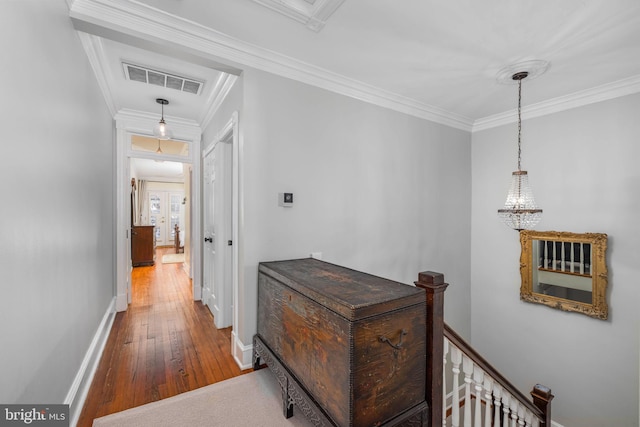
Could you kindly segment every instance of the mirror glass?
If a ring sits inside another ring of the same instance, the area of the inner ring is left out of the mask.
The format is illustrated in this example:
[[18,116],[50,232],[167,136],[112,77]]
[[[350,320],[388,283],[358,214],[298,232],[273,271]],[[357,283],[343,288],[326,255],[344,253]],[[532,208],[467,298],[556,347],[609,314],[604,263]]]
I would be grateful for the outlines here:
[[607,319],[608,309],[606,298],[607,274],[605,255],[608,235],[596,233],[540,232],[527,230],[521,232],[521,273],[522,277],[521,292],[521,299],[530,302],[539,303],[563,310],[583,313],[596,318]]

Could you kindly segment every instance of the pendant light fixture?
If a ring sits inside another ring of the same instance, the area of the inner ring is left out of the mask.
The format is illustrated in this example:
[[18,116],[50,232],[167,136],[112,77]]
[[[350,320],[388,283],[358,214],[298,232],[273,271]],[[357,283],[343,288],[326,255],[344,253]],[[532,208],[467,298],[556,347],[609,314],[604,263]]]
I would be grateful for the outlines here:
[[[161,148],[161,141],[158,137],[157,142],[158,140],[158,147],[155,153],[160,155],[164,154]],[[155,159],[153,160],[157,163],[162,163],[165,161],[161,159]]]
[[527,171],[521,170],[521,114],[522,80],[529,76],[529,72],[525,71],[515,72],[511,77],[512,81],[517,81],[518,87],[518,147],[517,170],[512,173],[512,179],[511,184],[504,207],[498,210],[498,215],[504,223],[515,230],[531,229],[540,221],[542,214],[542,209],[538,208],[535,202],[532,191],[529,185]]
[[155,136],[159,139],[166,140],[171,139],[172,135],[171,131],[166,124],[164,117],[164,106],[169,104],[169,100],[158,98],[155,101],[161,105],[161,119],[158,124],[154,127],[153,132]]

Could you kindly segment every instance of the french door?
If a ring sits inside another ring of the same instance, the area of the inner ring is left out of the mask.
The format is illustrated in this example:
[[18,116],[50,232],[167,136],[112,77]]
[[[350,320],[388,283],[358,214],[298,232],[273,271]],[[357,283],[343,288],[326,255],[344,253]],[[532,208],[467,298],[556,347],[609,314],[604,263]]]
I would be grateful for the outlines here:
[[169,246],[174,244],[175,238],[175,225],[179,225],[181,221],[182,203],[184,196],[184,192],[154,191],[148,191],[148,216],[150,225],[155,225],[155,237],[157,246]]

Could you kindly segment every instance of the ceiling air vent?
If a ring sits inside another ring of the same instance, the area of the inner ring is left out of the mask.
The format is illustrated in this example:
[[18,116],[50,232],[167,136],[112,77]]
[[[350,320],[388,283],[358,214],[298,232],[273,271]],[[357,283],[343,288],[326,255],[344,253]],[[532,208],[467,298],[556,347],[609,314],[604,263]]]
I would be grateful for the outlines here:
[[195,80],[147,68],[142,66],[129,64],[122,62],[125,73],[125,77],[129,80],[155,85],[198,95],[204,83]]

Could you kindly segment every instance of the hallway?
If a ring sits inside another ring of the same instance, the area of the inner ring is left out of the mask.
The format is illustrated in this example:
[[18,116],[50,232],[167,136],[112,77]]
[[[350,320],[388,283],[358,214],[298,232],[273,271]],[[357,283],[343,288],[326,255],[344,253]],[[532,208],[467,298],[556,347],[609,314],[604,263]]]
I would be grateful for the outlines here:
[[231,328],[216,330],[211,313],[200,301],[193,301],[190,279],[180,263],[162,264],[162,254],[174,253],[173,248],[157,248],[155,266],[134,268],[132,275],[132,302],[126,312],[117,313],[103,354],[77,425],[81,427],[89,427],[95,418],[172,396],[239,375],[251,370],[241,371],[231,356],[230,341]]

